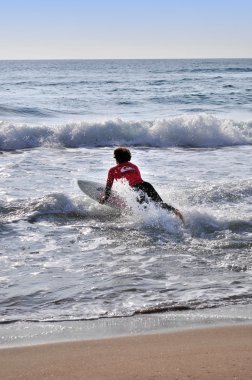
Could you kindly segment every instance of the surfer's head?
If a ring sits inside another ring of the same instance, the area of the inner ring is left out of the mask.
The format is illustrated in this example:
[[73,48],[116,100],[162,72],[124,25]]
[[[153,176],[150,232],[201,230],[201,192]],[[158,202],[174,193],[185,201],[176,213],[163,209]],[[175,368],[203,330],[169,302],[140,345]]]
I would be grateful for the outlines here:
[[124,147],[119,147],[114,150],[114,157],[118,163],[122,163],[127,162],[131,160],[131,155],[130,150]]

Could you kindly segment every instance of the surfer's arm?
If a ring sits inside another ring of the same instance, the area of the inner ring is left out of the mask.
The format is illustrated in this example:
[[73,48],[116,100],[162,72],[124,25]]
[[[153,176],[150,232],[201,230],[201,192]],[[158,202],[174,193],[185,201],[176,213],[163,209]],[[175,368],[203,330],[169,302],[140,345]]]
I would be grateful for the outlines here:
[[100,198],[99,202],[100,204],[104,204],[109,197],[110,197],[111,193],[111,186],[110,186],[107,184],[105,188],[104,195]]
[[106,200],[110,197],[111,193],[111,189],[113,184],[114,178],[113,174],[112,176],[112,172],[113,171],[109,170],[107,181],[105,189],[104,194],[101,198],[99,202],[102,204],[106,202]]
[[102,204],[106,202],[106,201],[109,197],[111,193],[111,188],[110,188],[106,186],[104,194],[101,198],[99,202],[100,203]]

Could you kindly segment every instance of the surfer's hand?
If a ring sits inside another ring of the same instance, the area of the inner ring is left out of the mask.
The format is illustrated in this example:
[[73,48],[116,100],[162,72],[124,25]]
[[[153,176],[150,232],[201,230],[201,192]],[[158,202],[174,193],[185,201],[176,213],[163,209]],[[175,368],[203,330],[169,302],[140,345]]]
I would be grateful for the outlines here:
[[99,203],[102,204],[104,204],[107,199],[107,198],[105,195],[103,196],[99,199]]

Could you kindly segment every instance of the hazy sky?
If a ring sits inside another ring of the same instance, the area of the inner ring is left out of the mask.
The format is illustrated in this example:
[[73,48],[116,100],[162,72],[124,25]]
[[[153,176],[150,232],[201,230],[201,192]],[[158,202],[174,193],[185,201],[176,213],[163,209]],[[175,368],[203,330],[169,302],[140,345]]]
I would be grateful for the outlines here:
[[175,58],[252,57],[252,0],[0,0],[0,59],[28,59],[67,58]]

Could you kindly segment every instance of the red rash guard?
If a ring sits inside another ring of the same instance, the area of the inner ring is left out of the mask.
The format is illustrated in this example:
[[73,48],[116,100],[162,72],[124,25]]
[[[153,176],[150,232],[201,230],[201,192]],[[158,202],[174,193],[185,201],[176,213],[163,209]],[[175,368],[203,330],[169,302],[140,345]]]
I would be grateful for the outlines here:
[[144,182],[142,178],[139,170],[138,167],[130,162],[125,162],[117,165],[109,170],[108,175],[106,187],[106,192],[110,193],[109,192],[113,184],[114,179],[115,180],[123,179],[125,178],[128,182],[130,186],[134,186],[137,184],[142,183]]

